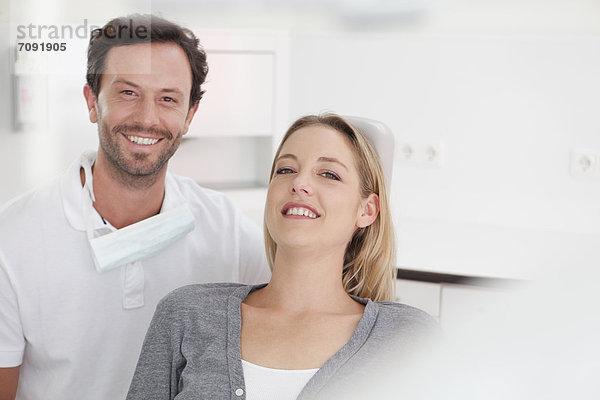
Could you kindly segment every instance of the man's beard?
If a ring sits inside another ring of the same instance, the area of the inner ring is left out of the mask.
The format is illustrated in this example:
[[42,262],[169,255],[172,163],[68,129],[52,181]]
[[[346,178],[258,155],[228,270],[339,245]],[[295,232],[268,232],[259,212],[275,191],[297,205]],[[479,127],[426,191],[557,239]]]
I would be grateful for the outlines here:
[[[155,128],[146,128],[139,124],[120,124],[113,127],[110,131],[107,125],[103,123],[98,123],[100,148],[105,155],[114,178],[129,186],[138,187],[145,187],[155,182],[161,172],[164,168],[179,146],[182,135],[175,135],[167,129]],[[159,155],[142,152],[128,153],[119,142],[123,134],[132,135],[139,132],[151,134],[154,138],[160,138],[166,142],[171,142],[169,147],[159,142],[163,149]],[[149,157],[158,157],[153,160]],[[178,139],[172,141],[174,137]]]

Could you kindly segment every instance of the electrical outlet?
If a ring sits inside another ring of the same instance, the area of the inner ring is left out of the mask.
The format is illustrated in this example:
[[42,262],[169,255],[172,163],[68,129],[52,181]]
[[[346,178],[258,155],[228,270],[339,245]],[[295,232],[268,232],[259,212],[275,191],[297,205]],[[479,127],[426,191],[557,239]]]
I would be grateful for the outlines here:
[[400,141],[397,144],[396,155],[397,153],[397,160],[400,165],[424,168],[440,168],[443,163],[443,146],[441,142],[426,142]]
[[441,142],[431,142],[423,146],[423,159],[426,166],[436,168],[440,168],[443,163],[443,147]]
[[397,152],[399,161],[403,163],[410,163],[414,162],[415,157],[415,153],[413,145],[409,143],[405,142],[401,142],[398,147],[398,151]]
[[569,170],[572,177],[579,179],[596,179],[600,178],[600,151],[587,149],[572,149],[570,155]]

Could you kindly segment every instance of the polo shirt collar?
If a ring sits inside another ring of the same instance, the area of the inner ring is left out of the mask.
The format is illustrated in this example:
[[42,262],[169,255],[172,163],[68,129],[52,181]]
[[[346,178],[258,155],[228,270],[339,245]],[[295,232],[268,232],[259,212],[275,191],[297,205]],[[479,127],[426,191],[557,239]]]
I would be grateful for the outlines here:
[[[67,219],[72,227],[79,231],[86,231],[86,225],[85,224],[87,215],[83,214],[90,211],[94,230],[115,230],[108,221],[104,221],[92,205],[93,203],[93,183],[92,179],[86,179],[86,185],[82,187],[80,175],[80,169],[83,168],[87,178],[92,176],[91,169],[96,159],[97,155],[97,151],[86,151],[76,160],[71,164],[61,179],[60,186],[64,212]],[[165,182],[165,196],[161,208],[160,213],[166,212],[179,206],[186,202],[184,197],[177,185],[173,176],[167,171]]]

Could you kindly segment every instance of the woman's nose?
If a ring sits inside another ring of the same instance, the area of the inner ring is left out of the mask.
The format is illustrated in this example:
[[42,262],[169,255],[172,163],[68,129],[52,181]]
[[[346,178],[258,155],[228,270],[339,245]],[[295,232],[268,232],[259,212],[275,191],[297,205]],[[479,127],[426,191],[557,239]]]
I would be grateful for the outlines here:
[[292,193],[308,195],[312,195],[313,191],[312,186],[309,181],[309,178],[303,174],[298,174],[293,181],[292,189]]

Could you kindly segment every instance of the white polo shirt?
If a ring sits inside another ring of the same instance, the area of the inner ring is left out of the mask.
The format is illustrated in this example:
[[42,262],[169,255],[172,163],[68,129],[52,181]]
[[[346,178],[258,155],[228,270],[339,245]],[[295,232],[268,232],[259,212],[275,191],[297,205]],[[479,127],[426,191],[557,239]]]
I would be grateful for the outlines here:
[[193,283],[230,281],[248,283],[267,282],[270,276],[265,258],[261,232],[257,226],[241,214],[227,197],[217,192],[202,188],[190,179],[167,174],[162,212],[170,210],[186,201],[195,218],[195,229],[151,258],[101,273],[95,269],[85,228],[86,214],[90,212],[96,234],[107,230],[107,226],[95,209],[84,202],[92,202],[80,182],[80,168],[92,165],[96,153],[85,153],[57,183],[21,196],[0,210],[0,367],[21,366],[17,399],[73,399],[100,400],[125,398],[147,328],[159,300],[175,288]]

